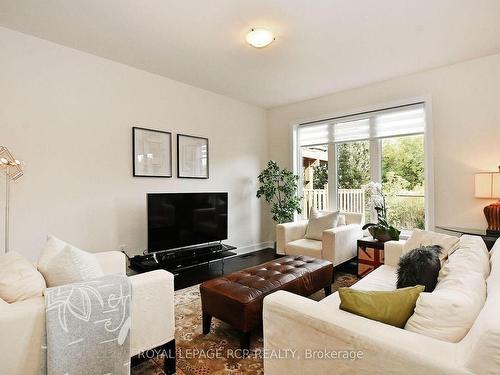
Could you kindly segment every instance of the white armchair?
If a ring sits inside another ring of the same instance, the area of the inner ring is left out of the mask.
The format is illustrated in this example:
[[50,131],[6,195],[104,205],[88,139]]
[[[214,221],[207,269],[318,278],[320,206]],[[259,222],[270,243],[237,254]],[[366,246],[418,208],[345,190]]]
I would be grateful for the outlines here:
[[[174,282],[172,273],[162,270],[158,270],[136,275],[130,277],[132,291],[131,308],[131,329],[130,336],[131,354],[133,362],[142,360],[140,354],[150,349],[161,348],[175,353],[175,344],[174,337],[175,331],[174,308]],[[45,318],[44,297],[36,297],[10,304],[0,301],[0,373],[14,375],[40,374],[42,335],[45,329]],[[114,251],[95,254],[105,274],[126,274],[126,260],[124,254]],[[173,373],[175,369],[175,357],[171,361],[165,361],[165,373]]]
[[285,255],[305,255],[317,258],[331,261],[335,267],[357,256],[357,240],[363,237],[362,225],[364,220],[364,215],[356,213],[341,213],[345,218],[345,225],[340,225],[334,228],[323,231],[322,237],[322,241],[319,241],[305,238],[306,230],[308,224],[308,220],[282,224],[278,224],[276,228],[277,246],[277,253]]

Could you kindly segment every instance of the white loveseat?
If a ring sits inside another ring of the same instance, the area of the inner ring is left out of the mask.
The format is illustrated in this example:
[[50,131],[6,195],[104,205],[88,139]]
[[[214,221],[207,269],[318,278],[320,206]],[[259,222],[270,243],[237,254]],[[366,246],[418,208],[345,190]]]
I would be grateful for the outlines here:
[[364,215],[356,213],[341,213],[340,215],[345,223],[334,228],[323,231],[322,236],[322,241],[305,238],[308,222],[309,221],[305,220],[277,225],[276,229],[277,247],[277,253],[284,255],[304,255],[331,261],[335,267],[336,266],[353,258],[357,255],[357,240],[363,237],[362,225],[364,220]]
[[[264,298],[264,346],[266,350],[293,349],[297,351],[295,357],[290,355],[277,359],[271,355],[263,361],[266,375],[287,374],[400,374],[431,375],[500,374],[500,239],[490,253],[484,248],[487,270],[485,283],[487,290],[486,300],[467,334],[458,342],[443,341],[426,335],[395,327],[348,313],[339,309],[340,297],[335,293],[319,302],[283,291],[279,291]],[[402,242],[386,243],[386,263],[355,284],[354,288],[366,290],[394,290],[396,280],[396,266],[403,249]],[[306,359],[312,352],[307,350],[330,351],[362,351],[362,359]],[[459,249],[466,251],[468,246],[485,246],[479,237],[463,236],[460,241],[460,248],[449,258],[448,262],[460,262],[465,258],[458,255]]]
[[[173,275],[163,269],[151,272],[130,276],[132,290],[131,309],[131,330],[130,334],[131,356],[135,356],[146,350],[156,348],[173,340],[175,331],[174,312],[174,288]],[[0,373],[12,375],[38,375],[40,371],[42,334],[45,328],[45,322],[44,297],[40,296],[9,304],[0,299]],[[126,257],[120,252],[113,251],[95,254],[104,274],[126,275]]]

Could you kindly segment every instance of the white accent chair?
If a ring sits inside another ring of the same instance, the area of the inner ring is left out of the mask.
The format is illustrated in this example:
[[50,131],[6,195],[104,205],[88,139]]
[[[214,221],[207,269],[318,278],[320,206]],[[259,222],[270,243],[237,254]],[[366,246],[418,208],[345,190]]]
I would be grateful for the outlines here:
[[[132,292],[131,307],[131,327],[130,336],[131,356],[134,357],[145,351],[160,347],[165,348],[172,343],[175,345],[174,337],[175,331],[174,308],[174,279],[172,274],[163,270],[156,270],[151,272],[130,276]],[[12,375],[40,375],[42,335],[45,329],[45,304],[44,297],[40,296],[9,304],[0,300],[0,373]],[[105,274],[113,274],[126,275],[126,259],[124,254],[116,251],[95,253],[95,254]],[[165,367],[173,365],[170,363]]]
[[323,231],[322,237],[322,241],[305,238],[308,221],[306,220],[282,224],[278,224],[276,228],[277,248],[277,253],[284,255],[304,255],[331,261],[335,267],[357,256],[357,240],[363,237],[363,232],[362,227],[365,215],[357,213],[340,213],[340,221],[345,223],[334,228]]

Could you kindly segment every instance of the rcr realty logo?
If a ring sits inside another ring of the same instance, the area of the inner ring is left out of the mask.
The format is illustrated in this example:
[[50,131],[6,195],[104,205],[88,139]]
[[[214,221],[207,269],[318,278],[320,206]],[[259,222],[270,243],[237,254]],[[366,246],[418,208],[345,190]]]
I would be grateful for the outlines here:
[[[212,349],[182,348],[177,348],[175,355],[177,359],[241,359],[245,358],[266,359],[303,359],[326,360],[349,360],[353,361],[363,359],[363,351],[341,350],[319,349],[309,349],[299,350],[290,348],[288,349],[256,349],[252,350],[246,349],[224,349],[220,348]],[[174,358],[173,353],[164,349],[151,349],[140,353],[139,358],[151,359],[159,356],[163,356],[167,358]]]

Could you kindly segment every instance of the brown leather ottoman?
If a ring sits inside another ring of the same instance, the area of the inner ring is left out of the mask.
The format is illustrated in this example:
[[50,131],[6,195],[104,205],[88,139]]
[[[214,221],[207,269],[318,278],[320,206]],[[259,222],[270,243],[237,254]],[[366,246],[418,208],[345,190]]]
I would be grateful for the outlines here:
[[203,333],[208,334],[210,329],[211,318],[215,317],[231,325],[241,332],[240,343],[242,349],[248,349],[250,341],[250,331],[262,323],[263,297],[277,290],[284,290],[304,296],[307,296],[323,288],[326,295],[330,295],[333,275],[333,264],[328,261],[305,256],[286,256],[255,267],[245,269],[226,276],[206,281],[200,285],[200,291],[202,303],[203,323]]

